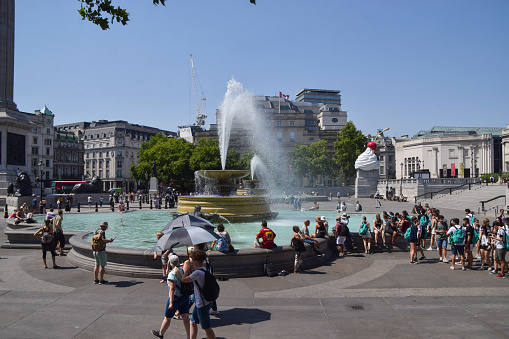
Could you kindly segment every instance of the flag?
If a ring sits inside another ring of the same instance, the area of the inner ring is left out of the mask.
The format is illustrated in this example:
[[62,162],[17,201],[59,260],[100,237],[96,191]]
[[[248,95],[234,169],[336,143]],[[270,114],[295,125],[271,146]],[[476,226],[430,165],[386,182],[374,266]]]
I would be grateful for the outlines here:
[[279,96],[280,98],[283,97],[281,98],[289,99],[289,95],[284,94],[281,92],[279,92]]

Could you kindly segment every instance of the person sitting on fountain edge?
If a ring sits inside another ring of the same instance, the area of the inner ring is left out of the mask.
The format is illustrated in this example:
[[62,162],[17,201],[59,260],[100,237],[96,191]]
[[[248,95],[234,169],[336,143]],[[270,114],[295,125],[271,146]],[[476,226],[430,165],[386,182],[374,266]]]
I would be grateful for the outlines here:
[[[274,237],[275,239],[276,235],[272,230],[267,227],[267,223],[264,219],[261,224],[262,227],[260,231],[257,233],[255,242],[254,243],[254,247],[257,248],[272,248],[277,246],[274,242]],[[260,237],[262,240],[261,244],[259,241]]]

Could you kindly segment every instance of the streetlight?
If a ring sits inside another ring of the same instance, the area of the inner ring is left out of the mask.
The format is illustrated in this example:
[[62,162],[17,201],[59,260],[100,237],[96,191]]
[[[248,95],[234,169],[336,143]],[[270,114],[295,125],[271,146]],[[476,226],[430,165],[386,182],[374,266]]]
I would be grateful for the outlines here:
[[40,210],[40,214],[43,214],[43,207],[42,203],[43,197],[43,189],[42,172],[42,168],[44,164],[43,163],[41,158],[38,164],[39,168],[39,173],[40,193],[40,205],[39,203]]
[[400,164],[401,168],[400,183],[400,196],[402,193],[402,189],[403,173],[403,166],[404,166],[403,162],[401,163]]

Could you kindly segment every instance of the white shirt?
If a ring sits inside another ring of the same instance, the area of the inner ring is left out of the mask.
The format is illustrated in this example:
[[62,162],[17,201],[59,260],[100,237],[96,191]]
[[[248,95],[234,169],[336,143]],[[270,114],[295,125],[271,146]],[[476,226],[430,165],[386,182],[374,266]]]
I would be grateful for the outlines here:
[[[466,229],[464,226],[454,225],[452,226],[451,226],[447,233],[447,235],[451,235],[452,234],[458,229],[462,229],[464,236],[465,239]],[[455,245],[461,245],[464,243],[459,243]]]
[[499,249],[503,249],[505,248],[505,244],[504,242],[506,234],[506,226],[503,226],[502,228],[501,226],[497,232],[497,238],[502,238],[503,241],[496,240],[496,248]]

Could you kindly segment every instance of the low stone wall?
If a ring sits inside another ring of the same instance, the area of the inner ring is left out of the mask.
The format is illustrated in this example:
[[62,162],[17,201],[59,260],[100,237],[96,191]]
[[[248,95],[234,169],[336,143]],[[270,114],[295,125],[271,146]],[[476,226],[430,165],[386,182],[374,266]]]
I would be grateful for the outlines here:
[[[17,228],[7,225],[4,233],[7,237],[7,241],[1,245],[1,248],[20,249],[40,248],[41,239],[33,235],[43,224],[29,224],[29,227]],[[70,249],[69,242],[72,237],[79,232],[65,232],[64,235],[66,239],[66,244],[65,249]]]
[[[206,252],[216,276],[232,278],[262,276],[264,272],[264,264],[271,262],[277,271],[286,270],[293,273],[294,257],[294,250],[289,246],[279,246],[273,249],[242,249],[227,253],[215,251]],[[154,278],[161,277],[161,260],[153,260],[153,252],[148,250],[115,247],[108,245],[107,249],[108,261],[107,270],[108,274],[137,277],[149,277]],[[78,234],[69,241],[72,247],[67,259],[78,267],[93,271],[94,261],[90,243],[82,239],[89,233],[84,232]],[[307,269],[320,266],[333,255],[332,249],[327,244],[328,238],[318,239],[321,251],[325,256],[317,257],[310,246],[306,244],[307,250],[303,255],[303,269]],[[183,261],[187,259],[186,251],[176,249],[175,253]]]

